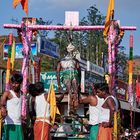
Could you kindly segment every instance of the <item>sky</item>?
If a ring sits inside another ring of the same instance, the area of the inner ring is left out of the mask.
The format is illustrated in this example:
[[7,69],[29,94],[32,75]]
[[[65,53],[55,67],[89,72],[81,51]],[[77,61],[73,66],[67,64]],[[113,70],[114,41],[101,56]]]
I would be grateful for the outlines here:
[[[43,20],[48,20],[52,21],[52,24],[55,25],[58,23],[64,24],[65,20],[65,11],[79,11],[80,19],[87,15],[87,9],[91,6],[97,5],[95,7],[99,10],[101,14],[105,16],[106,14],[107,9],[109,0],[29,0],[29,17],[43,18]],[[120,21],[121,26],[136,26],[137,30],[132,32],[132,33],[134,37],[134,48],[133,55],[138,55],[140,56],[140,27],[140,0],[116,0],[115,3],[115,14],[114,18],[117,20],[121,20]],[[9,29],[5,29],[3,28],[3,24],[13,23],[12,19],[13,19],[17,20],[20,25],[22,17],[26,17],[26,15],[22,9],[20,3],[15,10],[12,6],[12,0],[1,0],[0,3],[0,36],[3,35],[7,35],[7,34],[12,31]],[[125,33],[122,41],[120,45],[125,47],[126,48],[125,53],[129,55],[129,36],[131,32],[132,31],[125,31]]]

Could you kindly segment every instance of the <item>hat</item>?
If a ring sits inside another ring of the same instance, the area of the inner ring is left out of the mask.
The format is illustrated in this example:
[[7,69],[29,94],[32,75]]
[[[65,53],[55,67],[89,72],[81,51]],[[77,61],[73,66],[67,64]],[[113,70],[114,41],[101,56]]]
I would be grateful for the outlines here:
[[75,50],[75,46],[74,46],[70,43],[67,47],[67,52],[73,52],[71,51]]

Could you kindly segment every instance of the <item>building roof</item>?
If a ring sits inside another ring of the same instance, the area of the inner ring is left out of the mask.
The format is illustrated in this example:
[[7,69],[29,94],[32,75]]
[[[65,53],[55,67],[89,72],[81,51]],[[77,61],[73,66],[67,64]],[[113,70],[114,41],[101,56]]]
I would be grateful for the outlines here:
[[[121,107],[121,109],[128,110],[130,110],[131,108],[130,104],[131,105],[129,102],[125,101],[120,101]],[[140,113],[140,109],[132,106],[132,110],[132,111]]]

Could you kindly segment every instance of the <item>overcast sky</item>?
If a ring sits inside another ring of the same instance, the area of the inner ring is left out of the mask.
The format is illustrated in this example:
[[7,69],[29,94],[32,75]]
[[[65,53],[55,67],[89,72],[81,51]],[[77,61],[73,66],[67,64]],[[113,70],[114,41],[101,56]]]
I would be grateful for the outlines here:
[[[96,5],[96,8],[102,13],[100,14],[106,15],[107,8],[108,6],[108,1],[110,0],[29,0],[29,17],[37,17],[37,18],[41,17],[45,20],[49,20],[53,21],[53,24],[61,23],[63,24],[65,20],[65,11],[79,11],[80,15],[80,19],[85,16],[87,15],[87,9],[91,6]],[[136,26],[138,30],[134,31],[133,30],[134,40],[134,55],[140,55],[140,27],[140,0],[116,0],[115,3],[115,19],[119,19],[122,26]],[[26,16],[26,15],[22,10],[21,6],[19,4],[16,9],[13,9],[12,4],[12,0],[1,0],[0,3],[0,35],[8,34],[10,30],[6,29],[3,28],[3,24],[7,23],[12,23],[12,18],[17,19],[20,24],[22,17]],[[129,51],[129,39],[130,31],[126,31],[123,40],[120,45],[121,45],[126,47],[126,52],[128,55]]]

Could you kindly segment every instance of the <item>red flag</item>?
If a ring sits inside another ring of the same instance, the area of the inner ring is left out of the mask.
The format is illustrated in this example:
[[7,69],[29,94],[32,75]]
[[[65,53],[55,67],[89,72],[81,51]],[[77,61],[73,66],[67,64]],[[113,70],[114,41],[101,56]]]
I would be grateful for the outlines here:
[[139,97],[140,99],[140,86],[137,78],[136,83],[136,97]]
[[27,15],[28,13],[28,0],[13,0],[13,7],[16,8],[16,7],[20,2],[22,6],[22,8]]

